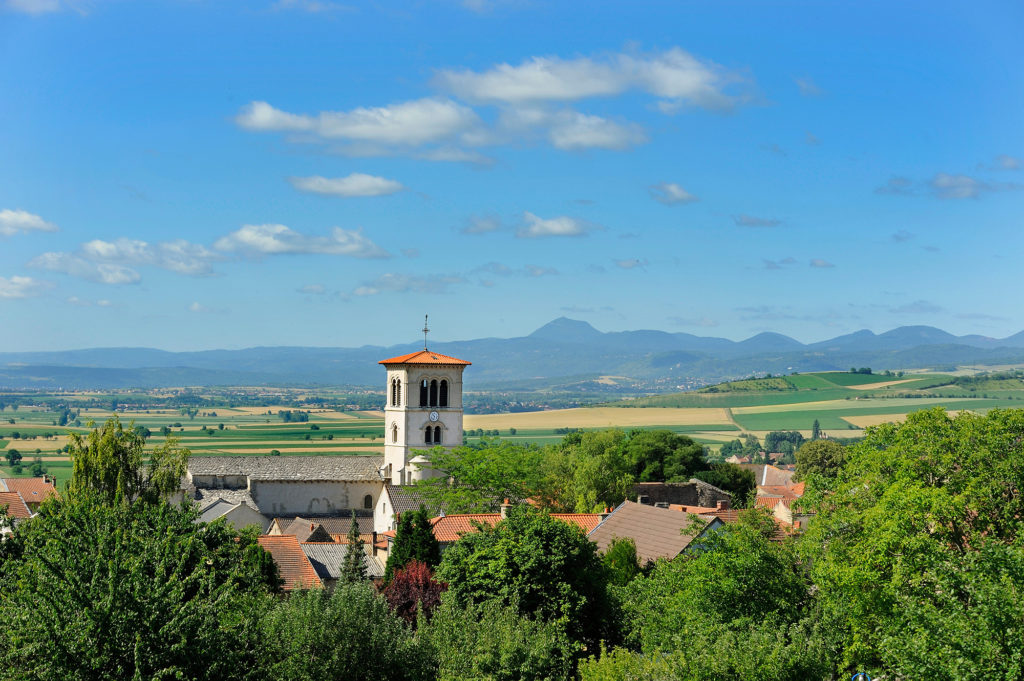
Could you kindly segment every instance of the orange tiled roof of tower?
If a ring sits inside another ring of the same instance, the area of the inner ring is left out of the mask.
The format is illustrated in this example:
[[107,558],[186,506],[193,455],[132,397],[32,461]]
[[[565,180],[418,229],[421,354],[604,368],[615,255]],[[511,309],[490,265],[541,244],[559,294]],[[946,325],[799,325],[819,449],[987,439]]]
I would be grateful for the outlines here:
[[379,364],[386,365],[402,364],[451,365],[462,365],[466,366],[471,365],[471,362],[427,350],[423,350],[379,361]]

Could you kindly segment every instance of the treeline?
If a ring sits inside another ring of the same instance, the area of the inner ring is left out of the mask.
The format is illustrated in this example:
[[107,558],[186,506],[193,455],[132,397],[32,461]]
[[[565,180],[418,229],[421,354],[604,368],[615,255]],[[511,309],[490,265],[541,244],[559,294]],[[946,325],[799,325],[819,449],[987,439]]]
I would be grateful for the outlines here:
[[[252,534],[232,532],[224,523],[197,524],[195,511],[166,504],[184,466],[184,454],[170,445],[143,467],[138,436],[115,425],[75,443],[75,473],[69,489],[0,544],[0,679],[63,679],[385,680],[539,679],[593,681],[819,680],[849,678],[858,673],[889,679],[1021,679],[1024,671],[1019,645],[1024,635],[1024,412],[1015,409],[950,417],[940,408],[911,414],[905,423],[871,428],[864,442],[846,449],[829,440],[805,443],[800,455],[815,448],[814,465],[804,467],[807,509],[816,513],[804,536],[780,537],[772,519],[756,508],[742,513],[738,522],[700,537],[700,550],[641,566],[629,542],[618,541],[602,556],[581,531],[536,509],[519,507],[495,527],[467,535],[441,555],[431,543],[427,513],[402,515],[387,586],[380,592],[359,582],[282,598],[275,568]],[[628,449],[589,443],[588,450],[626,456]],[[612,432],[592,434],[602,440],[634,439]]]
[[[635,482],[679,482],[697,478],[731,493],[736,505],[744,506],[755,487],[753,473],[731,464],[708,462],[704,446],[687,437],[663,430],[634,430],[629,433],[616,429],[602,431],[570,432],[559,443],[543,446],[506,441],[482,441],[451,449],[436,448],[430,452],[431,467],[444,474],[418,483],[421,492],[435,507],[458,513],[495,511],[504,498],[518,503],[530,500],[551,511],[589,513],[616,506],[628,497]],[[447,484],[449,478],[459,481],[455,486]]]

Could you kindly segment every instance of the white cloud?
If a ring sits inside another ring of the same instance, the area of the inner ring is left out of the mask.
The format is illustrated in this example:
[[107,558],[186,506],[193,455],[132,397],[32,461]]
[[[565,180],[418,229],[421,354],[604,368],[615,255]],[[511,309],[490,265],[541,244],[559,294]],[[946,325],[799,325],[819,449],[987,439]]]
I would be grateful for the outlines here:
[[661,203],[668,205],[692,203],[698,201],[698,197],[691,194],[678,184],[666,182],[662,182],[649,188],[652,197]]
[[967,198],[977,198],[983,190],[989,188],[982,182],[967,175],[953,175],[939,172],[928,182],[938,198],[962,199]]
[[1022,164],[1021,160],[1015,157],[1003,154],[996,157],[996,168],[1003,170],[1017,170],[1021,168]]
[[218,250],[252,256],[283,254],[317,254],[342,255],[360,258],[386,258],[391,256],[364,235],[361,230],[346,230],[335,226],[328,237],[305,235],[280,224],[264,224],[262,225],[246,225],[215,242],[214,247]]
[[200,276],[212,274],[212,262],[223,260],[222,256],[201,245],[182,240],[177,240],[153,244],[140,240],[121,238],[114,241],[94,240],[84,243],[80,249],[80,254],[87,259],[100,262],[117,263],[135,266],[148,265],[191,276]]
[[236,123],[247,130],[310,133],[325,139],[338,139],[379,144],[415,147],[430,143],[455,140],[479,126],[480,120],[474,111],[449,99],[424,98],[383,107],[362,107],[345,112],[323,111],[314,116],[289,113],[275,108],[266,102],[255,101],[244,107],[236,117]]
[[815,268],[834,268],[835,265],[823,259],[817,258],[810,260],[810,267]]
[[520,104],[547,101],[574,101],[587,98],[614,96],[630,90],[640,90],[663,99],[663,110],[672,111],[686,104],[712,109],[726,109],[736,104],[740,99],[724,92],[727,86],[742,80],[739,76],[713,63],[701,60],[677,47],[660,53],[642,56],[618,54],[599,59],[584,57],[565,59],[557,57],[534,57],[514,66],[503,62],[483,72],[468,70],[447,70],[439,72],[435,80],[438,86],[470,101]]
[[133,284],[138,283],[141,278],[138,272],[122,265],[110,263],[98,263],[71,253],[61,252],[46,252],[29,261],[28,266],[62,273],[99,283],[114,285]]
[[633,258],[629,259],[622,259],[614,261],[617,267],[629,270],[638,268],[642,269],[650,263],[645,259],[640,259]]
[[352,295],[361,296],[370,296],[388,292],[410,292],[430,294],[438,294],[447,293],[452,285],[465,283],[465,279],[461,276],[451,275],[435,275],[419,276],[394,273],[385,273],[384,275],[355,289]]
[[0,276],[0,299],[17,299],[37,297],[54,286],[52,282],[34,279],[34,278],[15,275],[9,278]]
[[589,232],[600,229],[600,227],[572,217],[562,216],[546,219],[542,218],[529,212],[524,213],[525,224],[516,233],[517,237],[524,238],[532,238],[558,236],[576,237],[585,235]]
[[205,313],[213,311],[208,307],[203,305],[197,301],[193,301],[188,307],[188,311],[196,313]]
[[3,8],[13,11],[36,15],[60,11],[62,7],[60,0],[7,0],[3,4]]
[[0,236],[11,236],[19,232],[41,231],[48,232],[58,231],[58,227],[54,224],[46,221],[39,216],[23,210],[2,209],[0,213]]
[[80,298],[76,296],[70,296],[66,302],[70,304],[81,307],[89,307],[93,306],[102,307],[112,307],[112,302],[106,299],[101,299],[94,302]]
[[301,177],[292,177],[288,179],[296,189],[303,192],[344,197],[363,197],[389,195],[401,191],[405,188],[401,183],[391,179],[360,173],[353,173],[345,177],[339,178],[326,178],[321,176]]
[[576,150],[590,148],[600,148],[614,150],[621,150],[646,141],[646,137],[640,127],[633,124],[623,125],[598,116],[584,114],[573,111],[564,111],[553,115],[548,132],[548,139],[554,147],[563,150]]
[[746,214],[741,214],[732,217],[737,226],[752,227],[774,227],[780,225],[781,221],[777,219],[759,217]]

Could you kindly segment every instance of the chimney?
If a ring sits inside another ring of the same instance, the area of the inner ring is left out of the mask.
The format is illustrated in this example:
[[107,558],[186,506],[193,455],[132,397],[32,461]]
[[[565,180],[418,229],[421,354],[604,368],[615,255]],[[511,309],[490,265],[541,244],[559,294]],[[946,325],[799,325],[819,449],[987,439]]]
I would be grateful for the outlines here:
[[507,518],[508,512],[511,506],[508,498],[505,498],[502,503],[500,507],[500,515],[501,519]]
[[720,511],[729,510],[730,506],[729,500],[719,500],[716,504],[716,510]]
[[637,499],[637,503],[640,504],[649,504],[649,497],[645,495],[638,495]]

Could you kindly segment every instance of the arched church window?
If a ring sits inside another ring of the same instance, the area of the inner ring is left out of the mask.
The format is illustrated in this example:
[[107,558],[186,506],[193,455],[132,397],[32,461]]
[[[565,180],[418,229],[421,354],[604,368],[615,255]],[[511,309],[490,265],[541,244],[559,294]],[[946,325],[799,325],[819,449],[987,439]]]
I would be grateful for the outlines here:
[[393,424],[392,427],[392,441],[393,443],[397,443],[398,437],[398,428],[397,424]]
[[432,429],[429,425],[425,430],[424,441],[426,444],[432,443]]
[[430,390],[429,395],[430,401],[429,403],[431,407],[436,407],[438,404],[438,386],[436,380],[432,380],[430,383]]
[[364,498],[364,504],[363,502],[364,509],[372,509],[373,503],[372,495],[367,494]]
[[440,384],[439,407],[449,407],[449,391],[448,384],[447,380],[442,380]]
[[426,379],[421,382],[420,391],[420,395],[419,406],[424,407],[428,406],[428,383]]
[[395,402],[394,406],[398,407],[401,406],[401,399],[402,385],[400,379],[396,378],[395,381]]
[[441,430],[440,426],[434,426],[434,443],[441,443]]

